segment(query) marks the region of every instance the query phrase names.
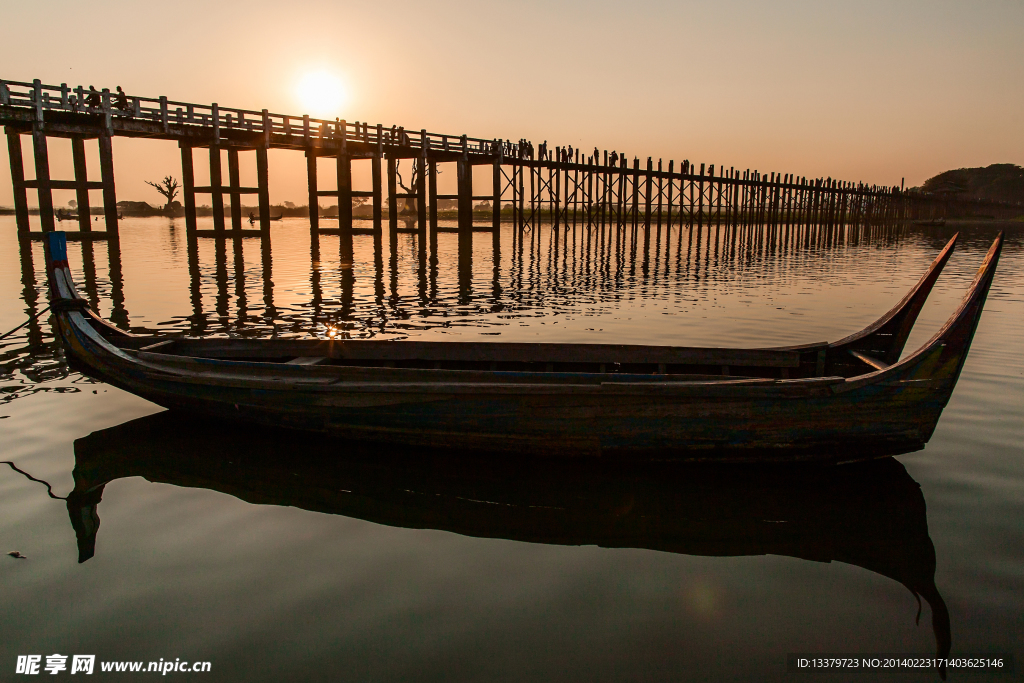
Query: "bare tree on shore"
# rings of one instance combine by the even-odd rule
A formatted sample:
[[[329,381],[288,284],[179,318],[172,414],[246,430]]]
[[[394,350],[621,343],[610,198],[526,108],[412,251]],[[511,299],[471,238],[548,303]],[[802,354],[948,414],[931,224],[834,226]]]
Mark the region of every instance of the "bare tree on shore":
[[[164,210],[169,213],[172,211],[172,204],[179,190],[179,182],[172,176],[166,176],[163,180],[158,183],[147,181],[143,181],[147,184],[155,188],[159,193],[165,197],[166,201]]]
[[[416,193],[420,176],[425,170],[421,161],[415,158],[412,163],[412,176],[408,187],[404,182],[400,170],[400,159],[396,167],[397,183],[405,193],[412,194]],[[417,199],[414,197],[406,197],[404,207],[400,212],[402,214],[416,214],[418,210]]]

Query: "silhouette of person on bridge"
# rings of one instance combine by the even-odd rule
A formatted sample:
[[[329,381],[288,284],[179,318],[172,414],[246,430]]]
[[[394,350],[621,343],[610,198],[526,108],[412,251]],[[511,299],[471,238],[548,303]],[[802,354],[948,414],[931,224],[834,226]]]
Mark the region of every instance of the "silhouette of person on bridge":
[[[92,107],[99,108],[101,104],[100,94],[91,84],[89,87],[89,94],[85,101],[85,105],[88,107]]]
[[[132,112],[133,110],[126,95],[120,86],[116,87],[117,94],[116,96],[115,107],[125,112]]]

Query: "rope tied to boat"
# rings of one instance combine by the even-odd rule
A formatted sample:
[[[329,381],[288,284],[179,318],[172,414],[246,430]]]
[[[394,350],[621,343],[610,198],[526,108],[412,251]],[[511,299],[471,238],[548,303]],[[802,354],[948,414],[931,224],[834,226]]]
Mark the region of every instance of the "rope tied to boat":
[[[46,312],[50,310],[54,312],[65,312],[91,310],[93,308],[86,299],[61,299],[52,299],[47,306],[31,316],[25,321],[16,327],[0,336],[1,340],[11,335],[41,316]]]
[[[55,312],[64,312],[90,310],[92,308],[88,301],[84,299],[65,299],[53,299],[50,303],[50,308]]]
[[[27,325],[47,311],[51,309],[52,303],[38,312],[29,317],[27,320],[6,333],[0,336],[0,340],[4,339]]]

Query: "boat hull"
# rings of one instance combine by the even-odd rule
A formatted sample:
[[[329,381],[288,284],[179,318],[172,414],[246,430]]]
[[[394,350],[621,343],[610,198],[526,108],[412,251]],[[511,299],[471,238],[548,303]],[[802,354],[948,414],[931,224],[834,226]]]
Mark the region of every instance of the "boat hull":
[[[78,326],[69,326],[64,335],[66,348],[85,372],[165,407],[228,419],[332,434],[355,439],[413,445],[554,456],[594,456],[705,461],[786,460],[820,459],[851,460],[920,448],[929,439],[954,386],[956,366],[948,364],[947,377],[915,382],[910,374],[845,392],[843,378],[823,378],[819,381],[770,382],[760,387],[746,382],[600,384],[596,385],[464,384],[433,383],[426,376],[419,382],[335,383],[269,388],[264,378],[247,381],[235,373],[201,378],[165,376],[148,369],[113,363],[97,363],[105,354]]]
[[[371,367],[359,360],[355,365],[306,366],[244,358],[279,346],[246,347],[239,361],[201,356],[221,343],[188,342],[199,350],[177,355],[149,350],[178,342],[164,341],[144,346],[111,338],[131,337],[100,320],[76,294],[65,261],[52,259],[51,282],[57,307],[56,325],[67,354],[83,371],[162,406],[221,418],[338,435],[346,438],[409,445],[481,450],[506,454],[709,461],[812,460],[846,461],[919,449],[929,440],[957,382],[984,306],[1001,247],[1001,236],[993,245],[958,310],[929,342],[907,357],[891,364],[858,349],[872,351],[885,340],[894,359],[934,278],[952,249],[952,242],[904,303],[881,320],[877,331],[854,336],[831,345],[738,351],[711,350],[747,362],[752,357],[794,364],[803,353],[818,357],[818,376],[734,378],[676,374],[632,375],[580,372],[458,371],[409,367]],[[321,361],[373,350],[372,343],[327,341],[303,347],[319,352]],[[508,352],[509,347],[440,345],[451,354]],[[843,376],[823,376],[826,369],[845,371],[860,361],[872,367]],[[708,349],[669,349],[678,356],[707,358]],[[386,346],[390,351],[416,349],[398,342]],[[543,345],[532,345],[534,353],[547,352]],[[580,354],[599,348],[580,345]],[[660,348],[640,352],[649,357]]]

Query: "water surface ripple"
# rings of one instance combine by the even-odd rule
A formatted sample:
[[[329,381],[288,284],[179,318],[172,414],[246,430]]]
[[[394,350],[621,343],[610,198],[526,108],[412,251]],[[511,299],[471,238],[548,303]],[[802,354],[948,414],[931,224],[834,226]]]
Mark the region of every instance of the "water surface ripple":
[[[191,251],[181,219],[125,219],[119,245],[70,243],[69,258],[79,288],[112,322],[132,331],[239,337],[323,337],[330,325],[350,337],[744,346],[796,344],[838,339],[874,320],[901,298],[957,229],[961,240],[919,319],[906,349],[925,342],[953,311],[998,229],[1008,229],[1002,260],[959,385],[926,449],[891,460],[829,470],[650,467],[626,470],[590,463],[468,462],[458,454],[358,445],[287,433],[243,429],[179,416],[68,369],[45,315],[0,343],[0,423],[6,461],[53,487],[54,493],[5,464],[0,472],[0,551],[20,551],[27,559],[1,556],[2,670],[12,673],[17,654],[96,654],[98,660],[210,660],[209,681],[460,680],[784,680],[787,652],[935,652],[946,639],[955,653],[1007,652],[1024,661],[1020,624],[1024,615],[1024,358],[1024,252],[1019,227],[987,223],[846,230],[759,230],[688,226],[624,232],[540,227],[519,237],[506,225],[498,252],[487,234],[476,233],[470,259],[460,257],[456,234],[440,233],[435,260],[413,234],[355,237],[353,264],[342,262],[337,236],[310,243],[308,224],[293,218],[274,224],[271,241],[201,239]],[[0,218],[0,333],[13,328],[46,306],[42,245],[19,248],[13,217]],[[892,680],[937,680],[935,670],[894,674]],[[949,680],[978,677],[950,669]]]

